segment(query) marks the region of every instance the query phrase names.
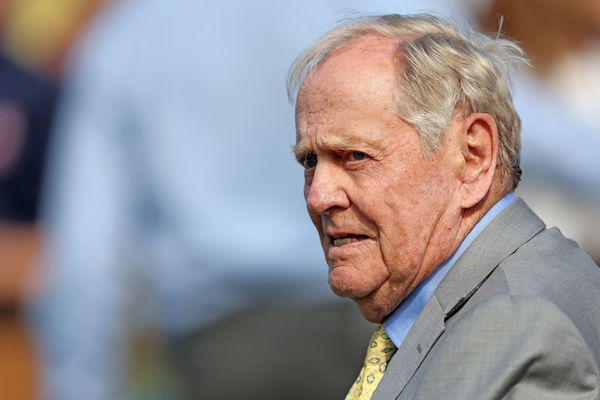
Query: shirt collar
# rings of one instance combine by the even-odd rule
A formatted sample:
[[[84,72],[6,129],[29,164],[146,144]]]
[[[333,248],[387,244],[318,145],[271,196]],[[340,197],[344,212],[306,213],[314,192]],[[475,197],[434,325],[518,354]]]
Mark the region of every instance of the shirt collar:
[[[416,287],[386,319],[383,324],[387,334],[397,347],[400,347],[417,318],[433,293],[449,270],[480,233],[488,226],[491,221],[515,199],[515,195],[511,192],[509,192],[493,206],[473,228],[461,243],[455,252],[428,277]]]

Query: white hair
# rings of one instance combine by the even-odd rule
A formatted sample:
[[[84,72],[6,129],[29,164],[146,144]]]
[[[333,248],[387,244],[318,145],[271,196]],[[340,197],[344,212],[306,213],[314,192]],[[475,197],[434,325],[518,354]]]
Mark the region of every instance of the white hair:
[[[513,106],[510,90],[511,75],[518,66],[529,65],[523,51],[515,42],[500,37],[492,38],[473,31],[463,32],[454,25],[438,17],[426,14],[412,15],[387,15],[363,17],[348,20],[327,33],[297,57],[290,70],[287,85],[290,102],[294,102],[305,79],[323,60],[336,51],[345,47],[354,39],[370,35],[383,35],[397,40],[398,76],[396,111],[399,116],[413,126],[420,133],[424,152],[429,155],[439,147],[441,136],[449,125],[456,110],[460,111],[462,118],[474,113],[489,113],[497,124],[500,144],[498,164],[504,190],[510,190],[516,187],[520,179],[520,119]]]

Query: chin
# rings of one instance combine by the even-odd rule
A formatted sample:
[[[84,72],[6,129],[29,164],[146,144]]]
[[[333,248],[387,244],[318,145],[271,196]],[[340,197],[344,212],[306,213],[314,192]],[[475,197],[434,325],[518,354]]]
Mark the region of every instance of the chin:
[[[377,292],[385,280],[387,276],[378,277],[373,276],[368,279],[361,275],[362,271],[346,266],[339,266],[330,270],[328,279],[330,287],[335,294],[341,297],[352,298],[366,298]]]
[[[345,282],[330,281],[330,287],[333,292],[339,297],[352,298],[352,299],[357,298],[361,298],[370,294],[370,290],[355,286],[355,285],[344,283]]]

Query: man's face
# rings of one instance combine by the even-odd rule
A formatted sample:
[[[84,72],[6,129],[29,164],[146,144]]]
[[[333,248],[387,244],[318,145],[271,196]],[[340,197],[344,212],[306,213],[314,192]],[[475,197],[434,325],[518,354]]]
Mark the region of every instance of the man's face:
[[[452,238],[458,225],[459,209],[456,205],[456,182],[448,151],[443,148],[430,157],[424,157],[418,132],[394,113],[394,63],[391,55],[394,47],[387,38],[369,37],[353,42],[350,48],[336,52],[318,66],[303,84],[298,98],[296,114],[297,130],[296,156],[305,168],[304,194],[310,216],[319,233],[329,268],[329,282],[335,294],[355,299],[367,319],[378,323],[392,311],[408,293],[453,252]]]

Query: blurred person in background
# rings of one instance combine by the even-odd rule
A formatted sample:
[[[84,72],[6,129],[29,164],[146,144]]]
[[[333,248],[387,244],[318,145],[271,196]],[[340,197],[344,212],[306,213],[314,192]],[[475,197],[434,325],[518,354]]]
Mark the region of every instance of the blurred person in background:
[[[13,55],[6,50],[6,26],[10,20],[11,2],[3,2],[0,6],[0,221],[5,228],[11,226],[32,226],[38,219],[38,206],[42,171],[57,95],[57,87],[42,74],[14,59]]]
[[[21,399],[31,398],[35,394],[34,375],[34,354],[20,311],[21,303],[27,296],[29,279],[33,271],[33,262],[39,246],[39,237],[37,227],[42,170],[57,96],[57,88],[40,73],[18,62],[8,50],[6,44],[6,28],[11,16],[10,1],[1,1],[0,6],[0,352],[2,356],[0,363],[0,398]]]
[[[73,39],[91,16],[95,10],[104,0],[49,0],[27,1],[5,0],[0,4],[0,215],[0,221],[23,224],[37,223],[40,186],[46,152],[64,57]]]
[[[54,86],[37,74],[18,65],[5,54],[0,52],[0,222],[25,224],[36,222],[38,215],[38,204],[42,170],[57,93]]]

